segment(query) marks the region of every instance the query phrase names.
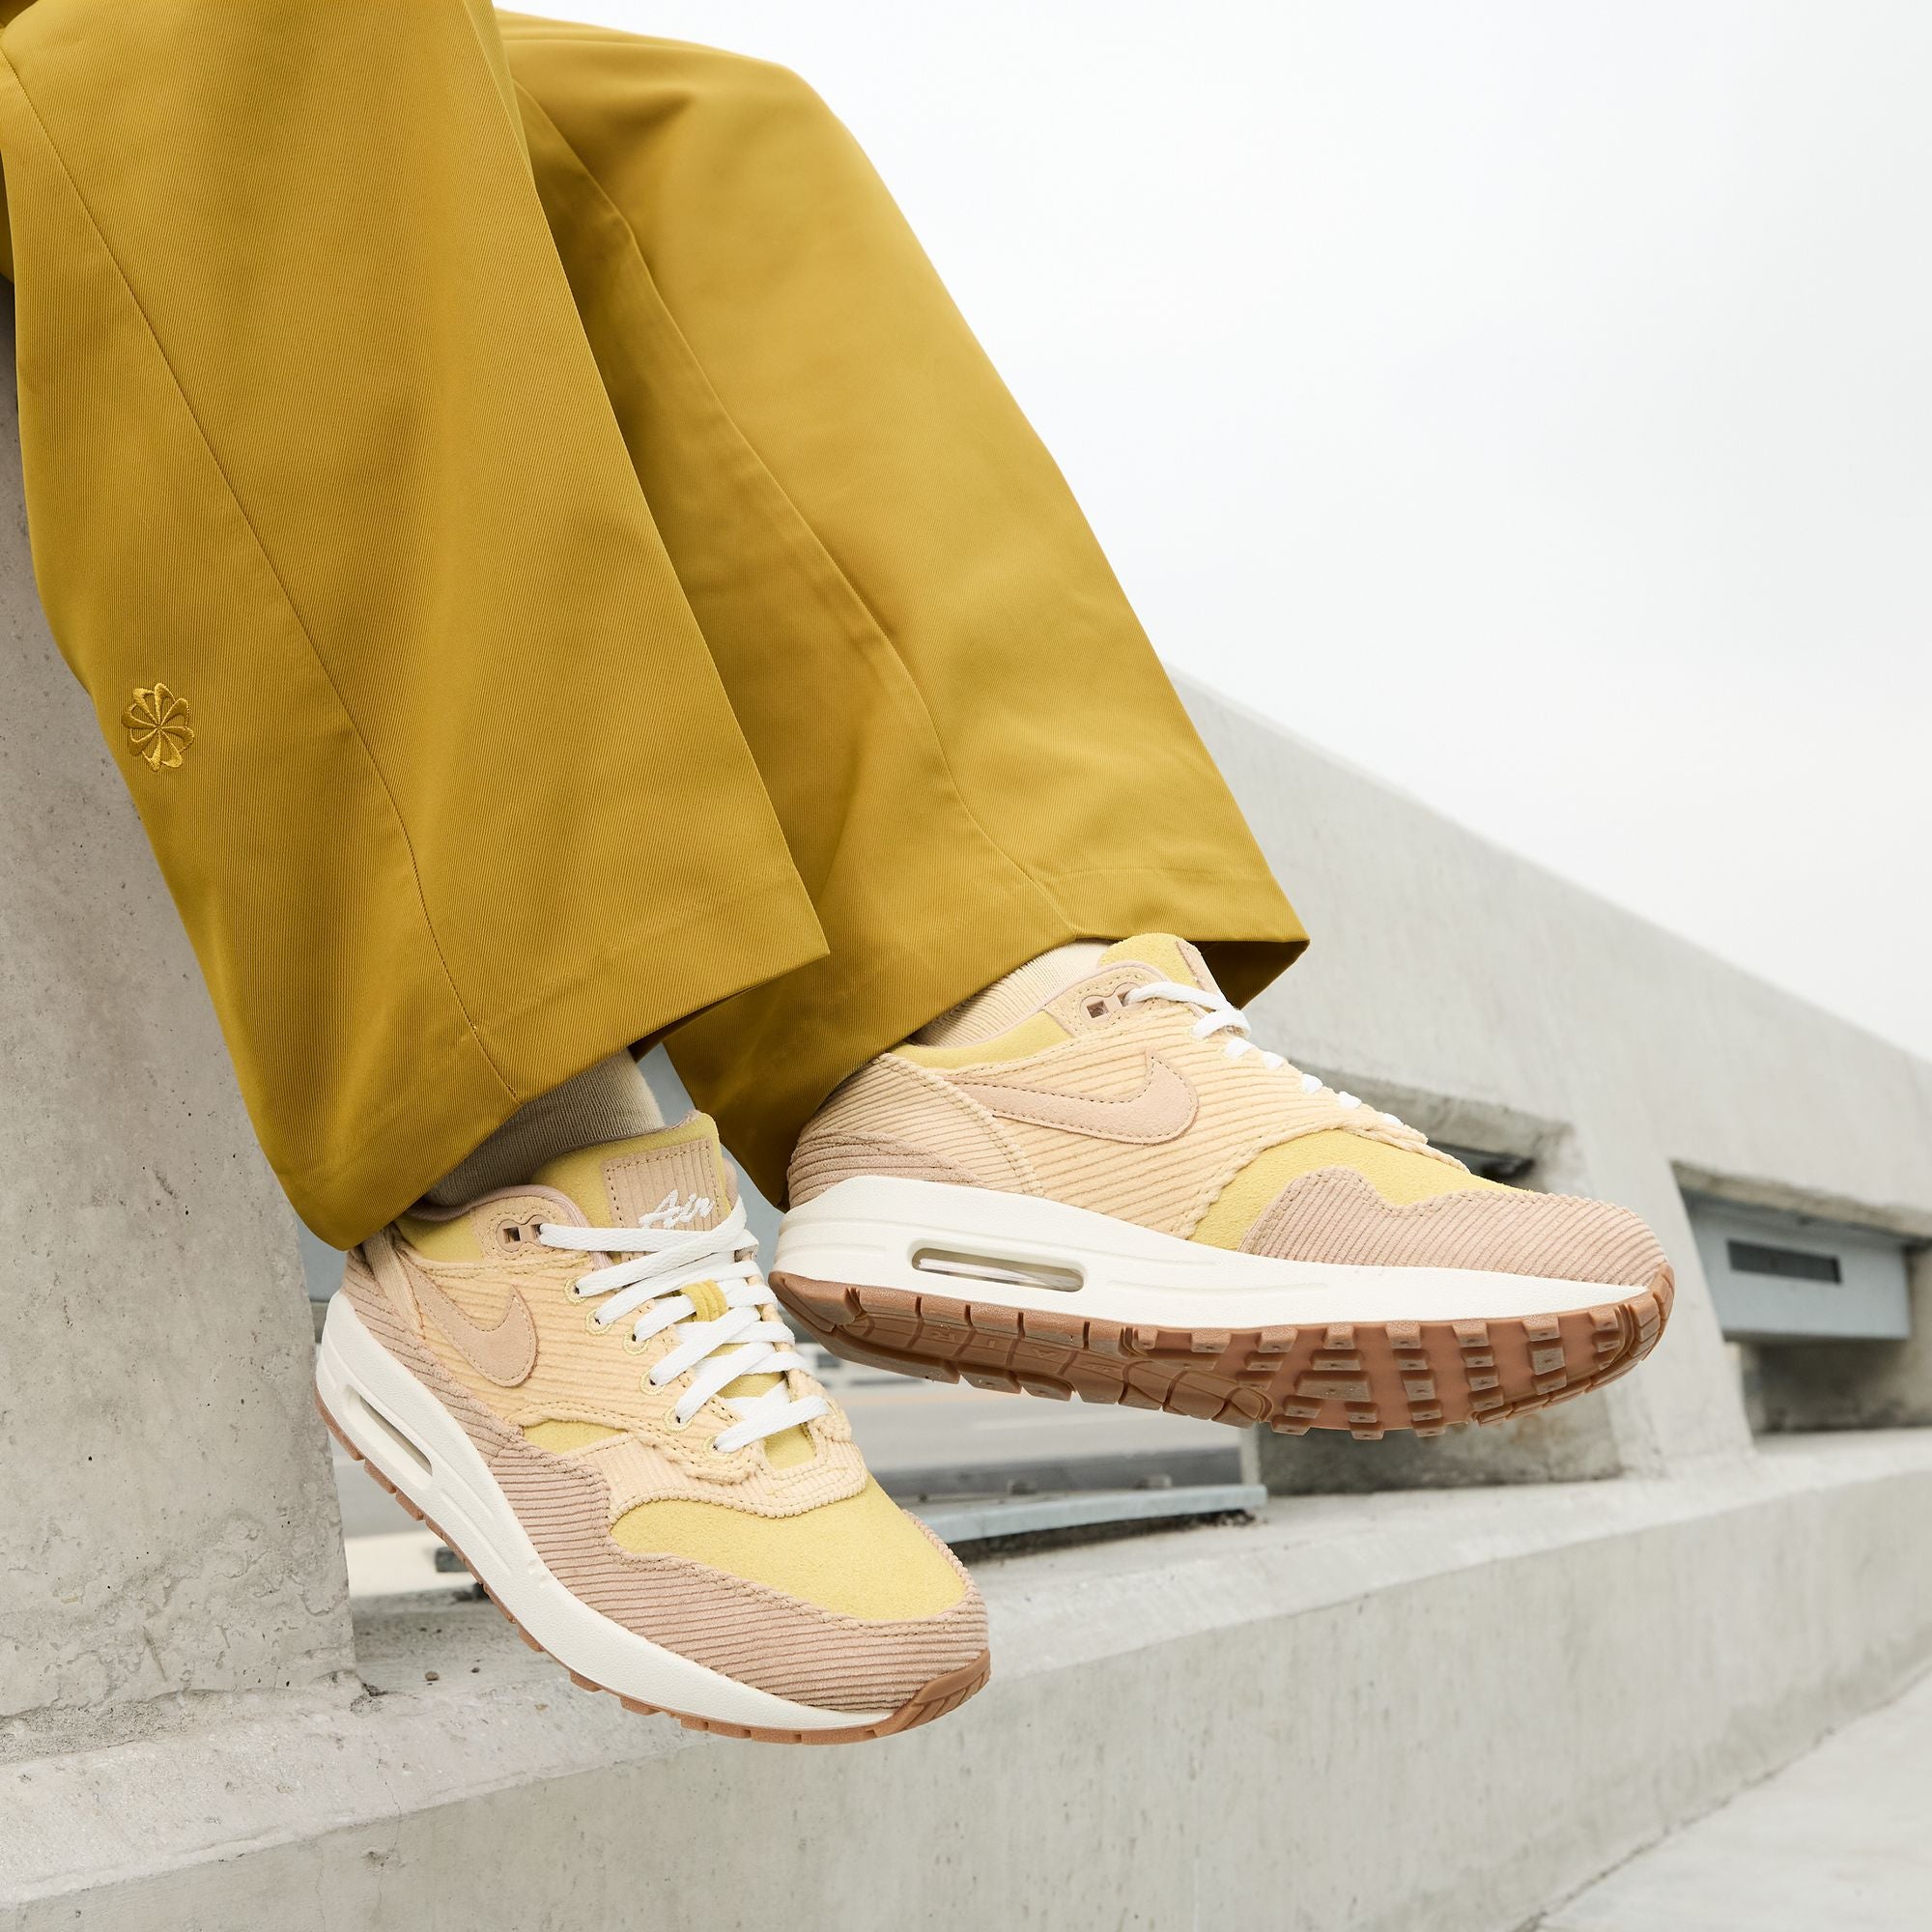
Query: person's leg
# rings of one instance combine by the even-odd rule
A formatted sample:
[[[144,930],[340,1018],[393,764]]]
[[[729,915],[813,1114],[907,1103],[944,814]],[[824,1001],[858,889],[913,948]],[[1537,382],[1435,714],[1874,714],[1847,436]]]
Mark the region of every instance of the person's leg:
[[[769,1190],[787,1152],[792,1205],[774,1270],[788,1306],[829,1347],[864,1361],[1283,1427],[1420,1428],[1528,1409],[1619,1374],[1654,1344],[1669,1302],[1669,1271],[1649,1230],[1619,1208],[1491,1187],[1395,1121],[1241,1043],[1235,1007],[1292,958],[1302,938],[1067,494],[855,144],[807,86],[781,69],[705,50],[521,20],[505,32],[538,185],[629,446],[832,943],[826,960],[726,1003],[673,1037],[673,1054]]]
[[[300,1213],[326,1239],[353,1243],[417,1197],[519,1106],[632,1040],[821,953],[824,943],[756,770],[630,465],[534,191],[488,8],[452,1],[38,0],[5,29],[0,128],[16,275],[22,439],[37,572],[56,639],[90,694],[194,942],[263,1145]]]
[[[986,1677],[985,1613],[960,1565],[869,1480],[845,1420],[811,1380],[764,1283],[710,1122],[652,1130],[618,1048],[823,949],[810,901],[628,461],[532,188],[490,14],[456,0],[40,0],[0,38],[0,133],[15,249],[23,432],[37,567],[56,637],[93,696],[195,942],[264,1144],[303,1216],[326,1237],[355,1242],[317,1353],[317,1395],[332,1429],[459,1549],[505,1610],[582,1683],[735,1736],[827,1741],[902,1730],[962,1702]],[[476,1200],[399,1213],[438,1179]]]
[[[1293,957],[1304,939],[1059,473],[995,374],[863,153],[811,90],[785,70],[727,53],[507,15],[503,33],[539,190],[633,462],[772,797],[830,944],[828,957],[724,1004],[672,1035],[671,1057],[760,1184],[777,1199],[799,1128],[840,1078],[990,981],[1060,942],[1165,926],[1202,942],[1236,994],[1247,998]]]

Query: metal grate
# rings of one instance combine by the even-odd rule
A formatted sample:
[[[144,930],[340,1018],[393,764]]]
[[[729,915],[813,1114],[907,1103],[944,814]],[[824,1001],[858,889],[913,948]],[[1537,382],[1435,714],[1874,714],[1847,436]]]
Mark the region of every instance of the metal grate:
[[[1726,1243],[1732,1270],[1786,1279],[1836,1284],[1843,1281],[1842,1267],[1836,1255],[1802,1251],[1733,1239]]]

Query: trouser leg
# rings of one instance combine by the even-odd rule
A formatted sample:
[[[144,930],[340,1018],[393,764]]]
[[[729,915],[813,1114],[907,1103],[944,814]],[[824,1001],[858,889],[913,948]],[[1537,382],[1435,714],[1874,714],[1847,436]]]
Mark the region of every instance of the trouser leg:
[[[0,122],[17,295],[22,440],[37,574],[56,639],[91,696],[194,943],[263,1146],[304,1219],[337,1243],[359,1238],[446,1171],[511,1111],[620,1045],[820,954],[824,942],[758,772],[640,491],[543,217],[489,9],[458,0],[39,0],[5,29]]]
[[[830,955],[706,1012],[670,1040],[681,1073],[762,1185],[775,1192],[799,1125],[844,1074],[1020,961],[1070,938],[1173,928],[1203,942],[1234,995],[1246,998],[1293,957],[1304,938],[1057,470],[981,353],[869,164],[810,89],[781,68],[699,48],[506,14],[502,32],[537,185],[628,450],[830,941]]]

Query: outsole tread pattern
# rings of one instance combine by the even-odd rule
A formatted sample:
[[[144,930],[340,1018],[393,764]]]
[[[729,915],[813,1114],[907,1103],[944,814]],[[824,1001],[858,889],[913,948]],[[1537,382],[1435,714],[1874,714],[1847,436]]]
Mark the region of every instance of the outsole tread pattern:
[[[990,1678],[991,1656],[988,1650],[967,1664],[933,1679],[883,1719],[871,1724],[818,1731],[738,1725],[638,1701],[571,1669],[540,1644],[478,1576],[477,1586],[530,1649],[558,1662],[576,1688],[613,1696],[631,1714],[670,1718],[685,1728],[742,1741],[783,1744],[827,1745],[867,1742],[895,1735],[950,1714],[978,1692]],[[442,1541],[476,1575],[459,1547],[395,1484],[350,1440],[331,1416],[317,1390],[314,1405],[330,1435],[413,1518]]]
[[[1627,1373],[1654,1348],[1670,1315],[1675,1281],[1665,1265],[1641,1289],[1615,1291],[1591,1306],[1504,1320],[1336,1323],[1234,1331],[1129,1325],[899,1290],[823,1282],[778,1270],[770,1280],[786,1311],[810,1337],[847,1361],[938,1380],[966,1380],[981,1388],[1150,1408],[1292,1435],[1333,1428],[1371,1441],[1398,1430],[1434,1437],[1462,1423],[1492,1424],[1598,1388]]]

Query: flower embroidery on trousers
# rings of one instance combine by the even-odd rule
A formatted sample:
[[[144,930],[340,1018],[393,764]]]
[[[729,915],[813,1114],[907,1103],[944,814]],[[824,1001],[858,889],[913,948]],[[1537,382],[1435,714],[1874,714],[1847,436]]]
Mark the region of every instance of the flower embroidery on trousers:
[[[185,700],[173,694],[165,684],[158,683],[151,688],[136,689],[133,702],[122,716],[133,750],[156,770],[181,767],[185,751],[195,736]]]

